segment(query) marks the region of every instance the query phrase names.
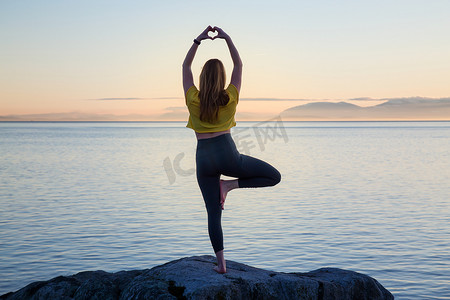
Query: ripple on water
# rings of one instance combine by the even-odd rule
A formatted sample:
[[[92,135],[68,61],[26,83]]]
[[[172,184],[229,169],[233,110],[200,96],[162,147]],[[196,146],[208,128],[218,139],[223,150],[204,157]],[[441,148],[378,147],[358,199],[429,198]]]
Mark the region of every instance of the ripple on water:
[[[375,277],[399,299],[450,299],[450,225],[449,210],[450,188],[450,169],[442,167],[450,164],[450,123],[424,122],[289,123],[285,127],[290,140],[277,139],[269,141],[261,152],[255,139],[251,154],[269,162],[280,170],[283,177],[280,184],[273,188],[236,190],[229,193],[222,220],[227,258],[262,268],[288,272],[305,272],[322,267],[336,267],[355,270]],[[4,276],[0,282],[0,294],[17,289],[30,282],[83,271],[102,269],[109,271],[149,268],[180,257],[213,253],[208,236],[206,210],[194,175],[181,175],[174,171],[174,184],[170,184],[162,163],[168,158],[173,171],[173,158],[182,151],[185,155],[180,164],[185,171],[195,167],[195,138],[179,123],[158,124],[146,123],[0,123],[0,267]]]

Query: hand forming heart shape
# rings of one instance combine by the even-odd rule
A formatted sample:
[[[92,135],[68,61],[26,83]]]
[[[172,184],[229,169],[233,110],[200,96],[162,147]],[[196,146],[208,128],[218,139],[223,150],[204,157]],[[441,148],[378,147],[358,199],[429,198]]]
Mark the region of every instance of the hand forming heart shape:
[[[208,32],[208,36],[213,40],[217,37],[218,33],[218,31],[217,31],[213,28],[211,28],[213,29]]]
[[[197,39],[199,42],[203,40],[208,39],[213,40],[217,38],[222,39],[226,39],[229,37],[221,28],[217,27],[208,26],[198,37]]]

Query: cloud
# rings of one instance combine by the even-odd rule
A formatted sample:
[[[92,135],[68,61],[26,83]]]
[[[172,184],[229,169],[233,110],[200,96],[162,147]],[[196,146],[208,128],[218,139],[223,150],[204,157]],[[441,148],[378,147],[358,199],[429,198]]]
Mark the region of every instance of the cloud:
[[[129,97],[125,98],[117,97],[113,97],[109,98],[103,98],[87,99],[90,100],[109,101],[128,101],[147,100],[165,100],[178,99],[182,99],[182,97],[159,97],[147,98]]]
[[[87,99],[90,100],[107,101],[128,101],[143,100],[147,100],[151,98],[139,98],[135,97],[121,98],[116,98],[110,97],[112,98],[103,98]]]
[[[185,99],[182,97],[156,97],[152,98],[148,98],[148,99],[157,100],[166,100],[177,99],[175,100],[181,99]]]
[[[178,107],[167,107],[163,110],[168,111],[156,117],[156,120],[174,121],[178,121],[182,120],[184,121],[188,119],[189,113],[187,107],[181,107],[176,106]]]
[[[239,99],[241,101],[297,101],[302,102],[300,101],[309,102],[313,102],[334,101],[384,101],[388,99],[376,99],[368,97],[362,97],[347,99],[337,99],[339,98],[333,99],[314,99],[308,98],[310,99],[304,98],[248,98],[244,97]]]
[[[178,106],[180,107],[167,107],[164,109],[170,111],[174,112],[183,111],[187,111],[187,107],[183,106]]]
[[[357,97],[359,98],[355,98],[347,99],[350,101],[384,101],[387,99],[376,99],[368,97]]]
[[[314,99],[310,99],[292,98],[250,98],[242,97],[244,98],[239,98],[239,101],[315,101]]]
[[[347,99],[322,99],[300,98],[273,98],[267,97],[269,98],[251,97],[243,97],[238,100],[243,101],[291,101],[306,102],[329,101],[382,101],[389,100],[388,98],[378,99],[367,97],[362,97]],[[176,100],[185,99],[182,97],[152,97],[148,98],[130,97],[109,97],[107,98],[99,98],[89,99],[87,100],[108,101],[129,101],[150,100]]]
[[[450,99],[450,97],[435,98],[427,97],[416,96],[414,97],[404,97],[390,98],[386,98],[382,100],[398,100],[415,101],[449,101]]]

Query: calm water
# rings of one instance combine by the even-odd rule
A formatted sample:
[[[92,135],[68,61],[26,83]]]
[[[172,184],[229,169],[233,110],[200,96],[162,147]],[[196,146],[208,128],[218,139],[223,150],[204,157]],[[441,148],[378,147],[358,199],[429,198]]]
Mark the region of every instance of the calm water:
[[[226,258],[266,269],[289,272],[305,272],[322,267],[335,267],[359,271],[374,277],[400,299],[450,299],[450,122],[288,122],[252,123],[240,122],[232,133],[240,151],[268,161],[282,172],[282,181],[277,187],[233,190],[228,196],[223,217]],[[0,294],[16,290],[31,282],[88,270],[113,271],[148,268],[180,257],[213,253],[207,233],[205,207],[193,173],[196,141],[192,131],[183,123],[5,123],[0,125]]]

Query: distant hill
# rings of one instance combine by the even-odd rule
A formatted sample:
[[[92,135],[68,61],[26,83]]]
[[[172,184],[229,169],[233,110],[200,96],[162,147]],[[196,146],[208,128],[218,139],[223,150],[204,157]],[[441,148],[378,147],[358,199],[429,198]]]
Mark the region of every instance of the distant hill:
[[[335,103],[329,102],[324,102],[310,103],[293,107],[286,110],[281,113],[281,117],[285,120],[333,120],[337,121],[344,120],[450,120],[450,98],[430,99],[431,98],[412,97],[414,98],[403,98],[387,99],[387,101],[381,104],[369,107],[362,107],[352,104],[344,102]]]
[[[376,106],[364,107],[345,102],[320,102],[310,103],[293,107],[285,110],[280,113],[283,120],[328,121],[339,121],[390,120],[450,120],[450,98],[444,98],[436,99],[428,98],[415,97],[411,98],[404,98],[384,99],[387,101]],[[178,121],[187,121],[189,114],[186,107],[168,107],[164,113],[160,114],[131,114],[125,115],[103,114],[93,114],[81,112],[56,113],[38,114],[12,115],[0,116],[0,121]],[[266,120],[272,118],[277,112],[273,112],[273,114],[264,114],[249,112],[245,112],[238,109],[236,116],[236,120]]]

